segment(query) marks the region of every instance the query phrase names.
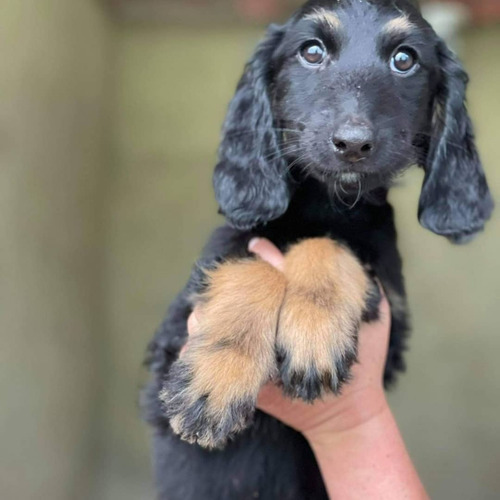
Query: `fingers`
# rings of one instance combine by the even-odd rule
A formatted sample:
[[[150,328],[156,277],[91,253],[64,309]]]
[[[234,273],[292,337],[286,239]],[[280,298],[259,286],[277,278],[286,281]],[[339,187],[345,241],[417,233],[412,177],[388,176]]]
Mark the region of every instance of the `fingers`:
[[[283,254],[280,251],[275,245],[268,240],[263,238],[253,238],[250,242],[248,247],[249,251],[257,255],[263,260],[267,262],[278,269],[282,271],[283,270],[284,260]]]
[[[199,325],[199,322],[196,307],[195,309],[190,316],[188,320],[188,334],[191,336],[196,334],[197,329]]]
[[[199,325],[199,321],[198,310],[199,309],[195,308],[190,316],[189,316],[187,324],[188,332],[188,336],[191,337],[195,336],[197,333]],[[185,353],[189,346],[189,342],[184,345],[180,352],[180,356],[181,356]]]

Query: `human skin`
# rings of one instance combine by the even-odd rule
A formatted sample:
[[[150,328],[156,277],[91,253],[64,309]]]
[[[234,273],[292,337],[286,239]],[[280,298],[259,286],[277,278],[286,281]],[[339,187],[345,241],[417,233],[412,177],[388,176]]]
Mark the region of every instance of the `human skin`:
[[[344,500],[364,498],[389,500],[414,499],[428,499],[427,495],[409,455],[386,399],[383,384],[383,374],[390,333],[390,307],[384,294],[379,313],[380,321],[363,325],[359,333],[358,363],[352,368],[352,379],[339,396],[328,395],[312,404],[286,398],[279,387],[270,383],[263,388],[258,399],[258,408],[303,434],[310,444],[319,464],[330,498],[338,498]],[[278,269],[283,269],[283,255],[272,243],[263,238],[250,241],[249,250]],[[195,310],[188,320],[189,335],[196,335],[199,322],[199,311]]]

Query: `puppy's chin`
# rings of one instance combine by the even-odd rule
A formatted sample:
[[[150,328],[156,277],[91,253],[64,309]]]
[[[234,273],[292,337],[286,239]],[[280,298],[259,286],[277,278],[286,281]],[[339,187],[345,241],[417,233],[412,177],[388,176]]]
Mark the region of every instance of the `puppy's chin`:
[[[327,178],[327,189],[332,197],[345,201],[354,200],[359,201],[360,198],[384,186],[388,185],[388,179],[381,176],[367,173],[347,172],[340,172]]]
[[[362,174],[354,172],[348,172],[346,173],[341,173],[336,176],[337,180],[343,185],[347,187],[352,186],[357,188],[355,189],[359,189],[359,185],[363,180],[367,176]]]
[[[357,193],[362,192],[367,190],[368,186],[372,184],[368,175],[360,173],[354,172],[343,172],[332,176],[329,180],[329,184],[334,183],[337,188],[340,188],[341,191],[347,193]]]

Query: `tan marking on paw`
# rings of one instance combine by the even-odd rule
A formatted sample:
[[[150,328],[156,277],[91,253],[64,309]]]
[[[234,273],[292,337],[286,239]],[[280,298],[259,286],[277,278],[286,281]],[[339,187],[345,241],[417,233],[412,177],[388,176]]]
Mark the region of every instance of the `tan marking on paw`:
[[[343,359],[347,353],[355,352],[357,330],[361,321],[369,285],[369,281],[361,264],[351,251],[326,237],[304,241],[293,247],[286,256],[284,272],[288,282],[287,292],[280,316],[277,340],[279,348],[285,350],[291,361],[293,370],[304,371],[313,366],[319,371],[331,373],[335,368],[335,359]]]
[[[206,292],[200,296],[199,317],[199,333],[194,339],[183,360],[190,366],[193,372],[193,380],[188,390],[194,399],[208,394],[208,409],[214,414],[223,414],[232,401],[255,399],[261,387],[269,378],[275,368],[275,353],[274,348],[279,311],[284,297],[286,284],[283,274],[265,262],[258,260],[245,260],[225,263],[213,271],[208,272],[209,286]]]
[[[311,13],[305,16],[305,20],[310,20],[324,24],[333,30],[337,30],[341,29],[342,25],[337,15],[332,12],[322,8],[318,8]]]

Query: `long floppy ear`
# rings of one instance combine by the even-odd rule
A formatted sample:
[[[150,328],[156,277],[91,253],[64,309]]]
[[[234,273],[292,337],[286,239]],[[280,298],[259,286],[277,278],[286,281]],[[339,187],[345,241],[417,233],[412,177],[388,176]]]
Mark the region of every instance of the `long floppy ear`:
[[[271,74],[271,57],[284,32],[284,28],[271,26],[266,37],[259,45],[246,67],[228,111],[223,129],[223,135],[219,153],[219,161],[215,169],[214,180],[215,193],[221,212],[235,228],[248,229],[277,218],[286,211],[290,198],[289,186],[286,177],[286,165],[279,152],[279,139],[274,127],[269,91]]]
[[[438,45],[438,53],[441,69],[441,75],[435,98],[431,140],[425,167],[425,177],[419,204],[419,220],[424,227],[438,234],[443,235],[455,243],[465,243],[472,239],[474,235],[482,230],[486,221],[490,218],[493,208],[493,203],[474,139],[473,127],[465,105],[468,77],[457,57],[449,49],[441,39]]]

